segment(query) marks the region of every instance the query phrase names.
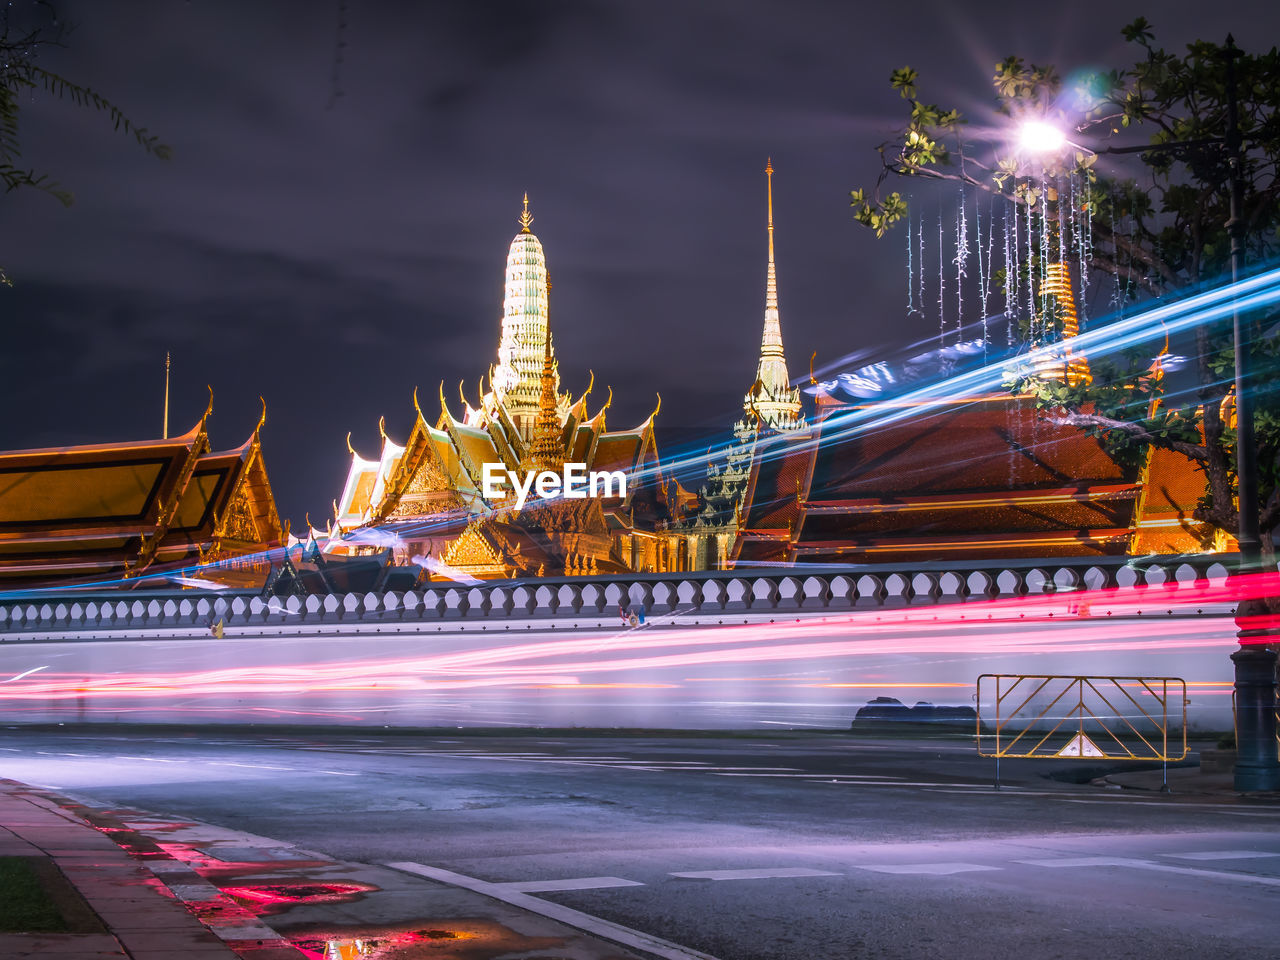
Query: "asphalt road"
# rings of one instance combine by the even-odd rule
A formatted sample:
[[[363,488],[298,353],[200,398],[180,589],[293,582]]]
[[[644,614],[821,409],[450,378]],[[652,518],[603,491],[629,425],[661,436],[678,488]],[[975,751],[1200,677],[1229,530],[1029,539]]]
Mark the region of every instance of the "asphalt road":
[[[870,740],[828,735],[757,737],[457,736],[197,733],[0,731],[0,773],[104,806],[128,806],[278,838],[344,861],[416,863],[520,890],[727,960],[813,960],[817,958],[1136,958],[1267,957],[1279,955],[1280,804],[1226,798],[1207,800],[1057,782],[1043,777],[1057,762],[1004,764],[1005,789],[991,789],[991,766],[965,741]]]

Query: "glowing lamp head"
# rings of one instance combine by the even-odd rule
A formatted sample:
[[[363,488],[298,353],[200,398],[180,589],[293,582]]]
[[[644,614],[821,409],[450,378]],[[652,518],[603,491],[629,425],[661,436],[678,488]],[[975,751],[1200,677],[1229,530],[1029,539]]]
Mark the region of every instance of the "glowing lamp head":
[[[1066,138],[1062,131],[1047,123],[1040,121],[1028,121],[1021,125],[1019,138],[1021,147],[1029,153],[1042,154],[1054,153],[1061,150],[1066,145]]]

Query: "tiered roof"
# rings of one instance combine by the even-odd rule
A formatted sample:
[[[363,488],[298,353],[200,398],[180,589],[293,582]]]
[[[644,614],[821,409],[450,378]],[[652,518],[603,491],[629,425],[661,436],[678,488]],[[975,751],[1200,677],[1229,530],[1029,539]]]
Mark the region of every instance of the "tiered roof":
[[[1122,467],[1105,453],[1098,441],[1077,428],[1054,422],[1036,410],[1032,398],[995,395],[967,398],[940,407],[923,405],[918,413],[885,426],[843,433],[844,413],[861,408],[820,396],[815,436],[785,445],[777,457],[757,458],[752,471],[747,515],[737,554],[738,561],[783,560],[818,562],[901,562],[996,558],[1108,555],[1141,552],[1194,552],[1202,546],[1184,527],[1165,524],[1159,545],[1148,533],[1162,495],[1193,500],[1203,492],[1203,480],[1187,458],[1155,451],[1148,471]],[[889,411],[893,401],[875,405]],[[1152,471],[1163,478],[1158,488]]]
[[[234,561],[282,544],[286,534],[278,516],[262,457],[260,438],[261,420],[245,443],[227,451],[211,452],[206,428],[212,402],[203,417],[183,436],[167,439],[43,448],[0,453],[0,584],[39,584],[79,580],[96,583],[120,581],[213,560]]]

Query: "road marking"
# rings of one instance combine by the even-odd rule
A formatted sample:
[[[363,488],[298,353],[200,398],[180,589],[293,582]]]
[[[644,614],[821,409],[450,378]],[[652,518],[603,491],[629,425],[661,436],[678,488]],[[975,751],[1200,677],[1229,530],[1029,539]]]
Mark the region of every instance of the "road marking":
[[[260,764],[256,764],[224,761],[206,761],[207,765],[226,766],[243,768],[293,772],[293,768]]]
[[[356,772],[325,770],[320,771],[320,773],[329,775],[352,776],[361,776],[361,774]]]
[[[116,756],[115,759],[122,760],[139,761],[169,763],[187,763],[188,761],[180,759],[173,759],[149,757],[137,756]]]
[[[586,877],[557,880],[541,880],[508,882],[493,884],[503,889],[527,893],[601,889],[619,887],[645,885],[640,882],[614,877]]]
[[[1030,859],[1013,860],[1012,862],[1028,865],[1055,868],[1085,867],[1096,866],[1131,866],[1140,862],[1132,859],[1104,857],[1080,857],[1076,858]]]
[[[1178,859],[1201,861],[1253,859],[1258,858],[1280,857],[1280,853],[1244,850],[1224,851],[1192,852],[1162,854],[1166,856]]]
[[[408,873],[471,890],[498,900],[625,946],[633,947],[666,960],[716,960],[710,955],[667,941],[655,936],[610,922],[573,909],[520,892],[505,889],[500,885],[469,877],[446,870],[413,862],[388,862],[383,865]]]
[[[1251,883],[1280,887],[1280,878],[1168,865],[1137,859],[1095,857],[1087,858],[1066,858],[1055,860],[1020,860],[1015,862],[1036,866],[1055,867],[1094,866],[1116,866],[1196,877]]]
[[[892,874],[915,875],[947,875],[965,872],[1000,870],[998,867],[959,862],[941,862],[939,863],[892,864],[869,865],[865,864],[854,865],[859,869]]]
[[[840,876],[841,874],[827,871],[804,868],[783,868],[770,868],[679,872],[671,872],[670,876],[680,878],[717,880],[741,880],[783,878],[829,876]]]

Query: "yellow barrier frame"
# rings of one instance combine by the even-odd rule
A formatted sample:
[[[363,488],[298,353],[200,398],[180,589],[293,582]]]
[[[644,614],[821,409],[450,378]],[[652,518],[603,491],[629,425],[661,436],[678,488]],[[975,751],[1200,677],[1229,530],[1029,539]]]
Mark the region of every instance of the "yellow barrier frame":
[[[1088,676],[983,674],[977,678],[977,743],[979,755],[984,757],[1062,759],[1074,756],[1060,751],[1039,753],[1070,719],[1077,721],[1075,732],[1082,744],[1087,741],[1099,751],[1099,758],[1171,762],[1182,760],[1187,756],[1186,685],[1182,678],[1159,677],[1092,677]],[[1135,752],[1086,705],[1086,691],[1092,691],[1150,752]],[[1111,684],[1158,730],[1158,736],[1149,739],[1130,722],[1098,687]],[[1028,719],[1025,727],[1015,734],[1008,726],[1030,702],[1048,688],[1051,694],[1057,682],[1062,682],[1062,688],[1038,714]],[[1169,733],[1169,698],[1171,685],[1181,701],[1181,750],[1175,754],[1170,752]],[[996,689],[994,731],[983,733],[982,686],[984,680],[994,681]],[[1075,699],[1066,701],[1070,708],[1052,728],[1037,740],[1031,728],[1073,692]],[[1157,700],[1159,711],[1147,712],[1124,685],[1139,688]],[[1025,681],[1033,687],[1012,711],[1004,712],[1005,704]],[[1091,719],[1110,740],[1089,737],[1084,724]],[[984,742],[995,739],[995,752],[984,751]],[[1003,690],[1002,683],[1013,681]]]

